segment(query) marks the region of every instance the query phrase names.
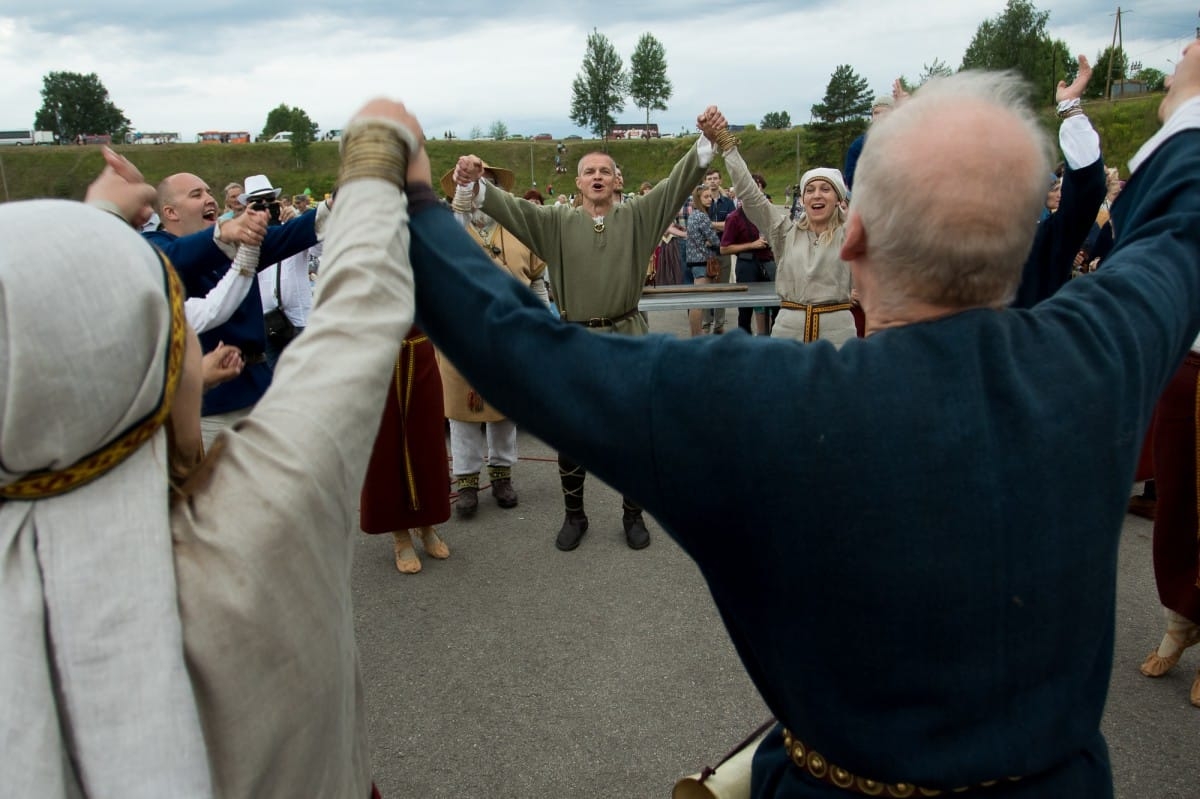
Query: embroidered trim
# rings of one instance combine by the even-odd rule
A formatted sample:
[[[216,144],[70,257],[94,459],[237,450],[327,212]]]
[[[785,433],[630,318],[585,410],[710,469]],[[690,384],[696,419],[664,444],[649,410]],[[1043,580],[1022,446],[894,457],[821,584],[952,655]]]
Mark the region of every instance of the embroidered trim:
[[[155,249],[163,269],[165,286],[171,313],[169,339],[166,351],[166,373],[163,388],[157,407],[108,444],[64,469],[33,473],[0,489],[0,497],[11,500],[29,501],[61,495],[103,476],[121,463],[153,436],[169,416],[181,375],[186,345],[186,322],[184,312],[184,293],[179,279],[166,255]]]

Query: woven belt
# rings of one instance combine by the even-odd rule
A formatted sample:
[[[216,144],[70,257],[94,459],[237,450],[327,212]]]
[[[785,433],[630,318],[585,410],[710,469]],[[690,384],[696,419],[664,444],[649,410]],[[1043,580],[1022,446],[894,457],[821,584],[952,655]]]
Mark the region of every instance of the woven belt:
[[[816,779],[852,793],[870,796],[879,796],[903,799],[910,797],[935,797],[965,792],[971,788],[964,787],[945,790],[924,788],[908,783],[885,783],[861,777],[829,762],[821,755],[797,739],[785,728],[783,732],[784,746],[792,762],[802,771]],[[1000,784],[1002,780],[990,780],[975,787],[985,788]],[[1005,781],[1016,782],[1021,777],[1008,777]]]
[[[561,316],[562,320],[590,328],[598,328],[613,327],[619,322],[630,318],[639,313],[639,309],[635,308],[614,317],[593,317],[586,320],[570,320],[565,312]]]
[[[812,304],[803,304],[781,299],[780,307],[785,309],[806,312],[806,317],[803,341],[807,343],[819,339],[819,316],[826,313],[851,310],[852,304],[848,302],[836,301]]]

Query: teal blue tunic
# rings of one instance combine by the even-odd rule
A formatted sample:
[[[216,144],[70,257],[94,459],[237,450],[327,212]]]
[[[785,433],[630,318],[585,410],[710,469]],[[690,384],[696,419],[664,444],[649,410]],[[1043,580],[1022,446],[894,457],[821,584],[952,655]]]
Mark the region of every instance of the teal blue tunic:
[[[415,202],[411,226],[419,314],[438,345],[503,412],[645,506],[699,566],[748,673],[779,720],[831,763],[872,780],[947,789],[1018,775],[1021,781],[955,795],[990,797],[1111,797],[1111,774],[1100,724],[1112,663],[1118,537],[1138,450],[1155,401],[1200,329],[1200,131],[1174,135],[1132,178],[1113,212],[1121,238],[1099,274],[1074,281],[1032,310],[972,310],[833,346],[736,335],[696,338],[594,336],[546,317],[543,305],[492,267],[446,212]],[[812,780],[787,760],[777,732],[760,746],[754,762],[755,797],[846,796],[840,790]],[[711,452],[734,453],[719,482],[711,481]],[[478,319],[491,334],[479,347]]]

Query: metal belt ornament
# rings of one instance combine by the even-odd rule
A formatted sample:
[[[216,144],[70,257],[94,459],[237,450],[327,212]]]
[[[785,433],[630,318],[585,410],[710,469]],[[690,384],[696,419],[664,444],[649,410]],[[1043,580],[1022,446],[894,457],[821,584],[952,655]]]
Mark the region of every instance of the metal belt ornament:
[[[855,794],[903,799],[910,797],[932,797],[949,796],[971,790],[967,787],[942,790],[920,787],[910,783],[885,783],[859,776],[831,763],[816,751],[809,748],[785,728],[783,732],[783,742],[790,759],[798,768],[816,779]],[[1004,780],[992,780],[982,783],[977,787],[986,788],[1005,782],[1018,782],[1021,777],[1009,777]]]
[[[61,495],[92,481],[112,470],[150,439],[165,422],[169,416],[181,374],[187,340],[183,290],[178,277],[165,254],[155,249],[162,265],[171,313],[169,340],[166,353],[166,377],[157,407],[111,442],[64,469],[32,473],[8,485],[0,487],[0,497],[7,500],[30,501]]]
[[[851,310],[852,304],[848,302],[839,302],[815,304],[805,304],[782,300],[780,304],[782,308],[792,310],[805,312],[806,317],[803,341],[809,343],[820,338],[819,332],[820,324],[819,319],[822,314],[834,312]]]

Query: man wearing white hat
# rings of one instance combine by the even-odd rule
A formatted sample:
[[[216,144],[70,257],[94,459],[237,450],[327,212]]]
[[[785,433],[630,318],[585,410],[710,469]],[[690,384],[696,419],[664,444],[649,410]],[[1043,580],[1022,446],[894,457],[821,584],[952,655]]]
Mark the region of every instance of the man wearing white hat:
[[[278,358],[289,343],[305,329],[312,304],[312,293],[308,273],[308,258],[309,248],[305,248],[275,263],[270,264],[259,270],[257,275],[266,332],[264,355],[270,368],[274,370]],[[247,208],[259,208],[269,212],[269,228],[283,224],[283,210],[278,198],[283,190],[273,186],[266,175],[247,176],[244,190],[236,199]]]

